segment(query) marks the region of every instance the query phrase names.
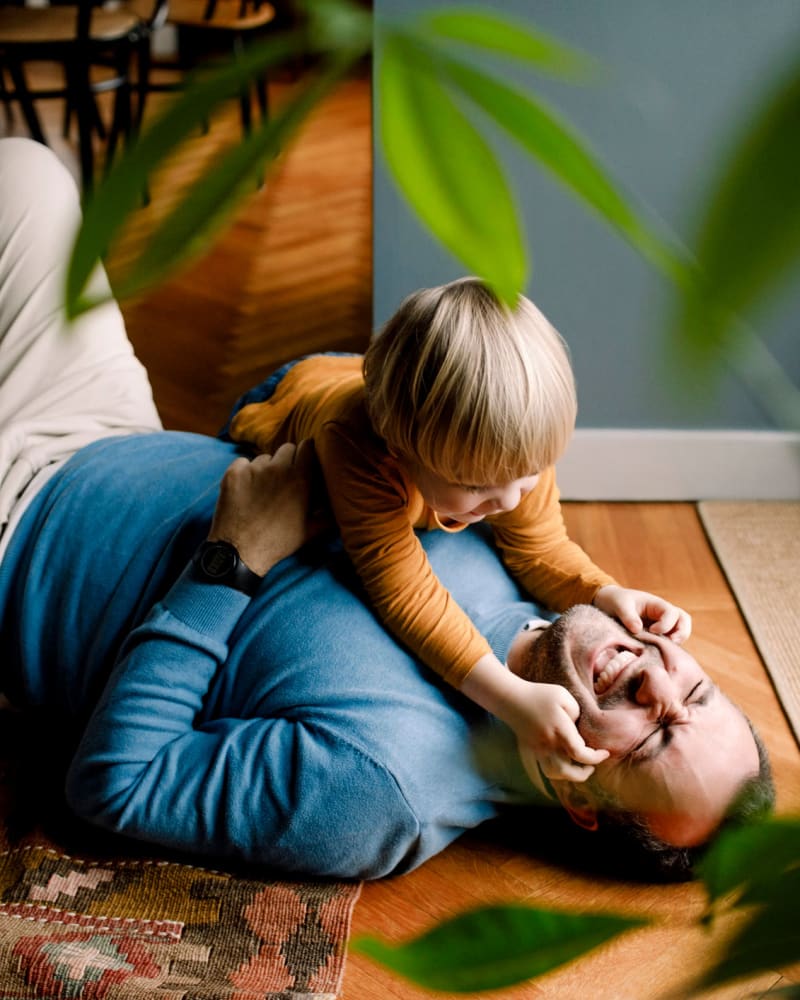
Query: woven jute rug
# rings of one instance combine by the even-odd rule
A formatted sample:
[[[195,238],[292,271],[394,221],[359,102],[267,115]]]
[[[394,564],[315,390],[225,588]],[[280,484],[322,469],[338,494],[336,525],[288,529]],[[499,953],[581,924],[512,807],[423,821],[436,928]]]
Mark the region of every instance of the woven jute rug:
[[[743,502],[709,501],[698,504],[701,519],[758,648],[797,740],[800,745],[800,502]]]
[[[239,871],[217,871],[143,852],[140,846],[105,839],[84,827],[70,825],[50,788],[33,778],[28,760],[21,769],[16,740],[9,739],[15,720],[0,712],[0,988],[1,1000],[320,1000],[334,1000],[340,992],[352,911],[360,885],[328,881],[283,881]]]

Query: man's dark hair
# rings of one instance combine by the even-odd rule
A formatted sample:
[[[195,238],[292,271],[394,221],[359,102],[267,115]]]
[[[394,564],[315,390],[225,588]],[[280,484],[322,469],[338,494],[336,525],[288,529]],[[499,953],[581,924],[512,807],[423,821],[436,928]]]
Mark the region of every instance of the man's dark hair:
[[[727,812],[724,819],[708,842],[694,847],[677,847],[654,835],[642,816],[614,808],[611,803],[607,803],[598,814],[599,831],[608,835],[609,846],[624,862],[626,868],[637,868],[636,874],[642,877],[650,876],[661,881],[686,881],[694,876],[696,866],[716,838],[725,830],[756,821],[771,813],[775,804],[775,791],[771,768],[765,745],[748,718],[747,721],[758,751],[759,767],[758,774],[746,780],[742,785]]]

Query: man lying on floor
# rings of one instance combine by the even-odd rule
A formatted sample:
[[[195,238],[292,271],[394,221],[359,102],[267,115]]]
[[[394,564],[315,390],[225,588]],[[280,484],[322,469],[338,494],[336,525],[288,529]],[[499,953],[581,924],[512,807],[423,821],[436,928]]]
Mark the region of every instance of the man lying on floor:
[[[198,855],[264,864],[292,873],[371,878],[410,870],[503,808],[515,792],[476,764],[473,734],[491,724],[483,712],[418,664],[388,635],[363,600],[349,563],[335,540],[305,544],[312,457],[307,447],[290,445],[250,462],[223,440],[161,430],[146,375],[135,359],[117,307],[110,303],[67,329],[60,308],[65,266],[78,218],[77,194],[67,173],[47,149],[23,139],[0,141],[0,456],[2,668],[0,687],[15,707],[58,720],[74,733],[65,795],[76,814],[111,831]],[[588,744],[612,751],[587,782],[542,782],[530,795],[557,798],[580,825],[594,829],[608,816],[645,829],[666,851],[667,865],[687,863],[689,851],[712,835],[745,785],[770,798],[769,768],[745,717],[714,685],[689,653],[657,635],[638,640],[593,607],[577,607],[550,627],[520,594],[482,533],[470,530],[453,537],[427,532],[423,541],[434,570],[512,669],[529,679],[565,684],[580,704],[579,730]],[[618,667],[631,682],[595,691],[595,677]],[[669,725],[657,707],[670,703]],[[232,548],[202,545],[224,538]],[[108,287],[98,273],[96,293]]]

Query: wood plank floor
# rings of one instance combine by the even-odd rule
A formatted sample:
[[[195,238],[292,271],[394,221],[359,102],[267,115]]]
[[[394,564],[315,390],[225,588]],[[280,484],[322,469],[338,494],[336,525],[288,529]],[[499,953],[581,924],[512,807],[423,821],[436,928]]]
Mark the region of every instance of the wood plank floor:
[[[351,80],[322,108],[284,158],[279,173],[245,205],[234,223],[201,260],[153,294],[124,307],[132,339],[151,372],[157,401],[167,426],[214,433],[234,396],[286,358],[318,349],[361,350],[369,335],[371,283],[369,80]],[[698,885],[652,886],[586,876],[557,863],[531,830],[528,846],[519,846],[526,831],[486,827],[467,836],[409,876],[366,884],[355,912],[353,930],[400,940],[479,902],[509,900],[573,909],[614,910],[648,915],[654,923],[541,980],[491,994],[496,997],[613,1000],[654,1000],[687,997],[688,983],[722,945],[729,926],[710,935],[695,924],[704,900]],[[762,731],[772,755],[781,813],[800,813],[800,755],[739,611],[709,547],[692,504],[566,504],[570,533],[598,562],[624,582],[660,593],[693,612],[694,632],[689,648]],[[153,183],[153,205],[142,212],[111,255],[110,270],[121,268],[158,215],[204,158],[237,133],[235,106]],[[410,1000],[430,996],[390,976],[363,957],[350,955],[344,982],[344,1000]],[[706,995],[716,1000],[768,994],[800,978],[800,969],[782,975],[778,970]],[[59,149],[67,160],[75,153],[68,142]]]

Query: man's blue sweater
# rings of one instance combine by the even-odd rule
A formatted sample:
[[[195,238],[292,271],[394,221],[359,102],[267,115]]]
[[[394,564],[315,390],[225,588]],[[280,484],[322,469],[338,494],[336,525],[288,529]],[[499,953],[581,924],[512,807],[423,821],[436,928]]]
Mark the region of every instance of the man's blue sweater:
[[[355,576],[336,542],[309,546],[270,571],[256,597],[193,579],[190,556],[207,533],[222,475],[237,453],[232,444],[197,435],[162,432],[102,441],[80,452],[41,489],[16,530],[0,569],[2,688],[16,705],[55,717],[75,732],[77,749],[67,776],[67,799],[77,814],[104,827],[180,850],[277,866],[285,871],[344,877],[373,877],[413,868],[469,828],[494,815],[507,793],[475,766],[472,731],[487,722],[484,714],[400,649],[363,602]],[[517,627],[539,609],[523,602],[479,531],[452,538],[435,532],[423,538],[435,570],[503,656]]]

